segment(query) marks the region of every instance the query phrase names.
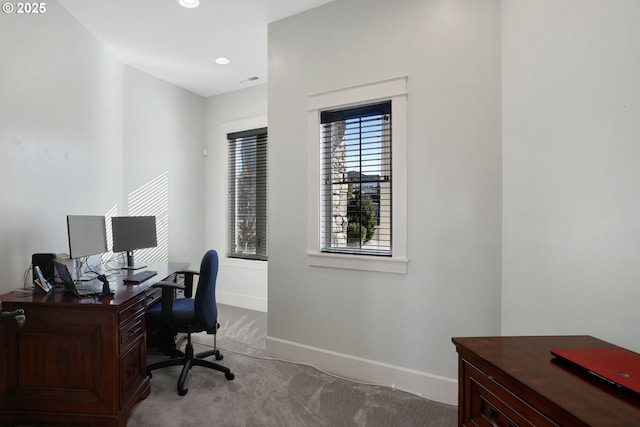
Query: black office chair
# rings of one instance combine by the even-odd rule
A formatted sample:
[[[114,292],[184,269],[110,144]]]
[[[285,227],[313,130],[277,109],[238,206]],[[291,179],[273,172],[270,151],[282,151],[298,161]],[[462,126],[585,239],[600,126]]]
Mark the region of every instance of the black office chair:
[[[214,355],[216,360],[221,360],[223,356],[216,347],[215,335],[220,325],[217,321],[217,309],[215,291],[218,268],[218,253],[214,250],[209,250],[203,257],[199,273],[194,271],[183,271],[178,273],[185,274],[185,285],[169,282],[159,282],[153,285],[162,288],[162,302],[154,305],[147,310],[147,320],[151,328],[156,327],[169,333],[171,337],[178,333],[187,333],[187,341],[184,353],[176,350],[170,359],[151,364],[145,368],[151,377],[151,370],[172,366],[184,365],[177,384],[178,395],[184,396],[189,390],[184,386],[188,372],[194,366],[201,366],[223,372],[227,380],[234,380],[234,374],[227,368],[203,358]],[[195,354],[191,340],[191,333],[204,331],[214,335],[214,349]],[[193,276],[199,274],[199,278],[195,298],[191,298],[192,292]],[[185,298],[174,298],[176,289],[185,289]]]

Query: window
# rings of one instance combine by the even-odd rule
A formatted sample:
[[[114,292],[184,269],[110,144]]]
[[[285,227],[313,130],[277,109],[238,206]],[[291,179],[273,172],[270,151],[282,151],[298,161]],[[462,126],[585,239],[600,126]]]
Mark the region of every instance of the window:
[[[392,256],[391,227],[391,187],[391,100],[371,105],[321,112],[321,220],[322,252],[330,252]]]
[[[228,243],[228,257],[267,261],[268,250],[267,215],[267,128],[262,128],[227,134],[228,146]]]
[[[406,77],[395,79],[313,95],[308,98],[308,138],[309,142],[308,185],[308,262],[314,266],[356,269],[385,272],[406,273],[407,269],[407,102]]]

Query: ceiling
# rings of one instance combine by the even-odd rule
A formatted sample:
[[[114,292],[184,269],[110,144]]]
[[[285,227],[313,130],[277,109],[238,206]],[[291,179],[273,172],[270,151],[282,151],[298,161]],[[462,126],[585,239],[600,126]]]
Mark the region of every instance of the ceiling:
[[[332,1],[328,0],[200,0],[199,7],[191,9],[180,6],[177,0],[58,0],[69,12],[124,63],[149,74],[205,97],[241,89],[267,81],[267,24]],[[217,65],[214,60],[219,57],[229,58],[231,62],[227,65]]]

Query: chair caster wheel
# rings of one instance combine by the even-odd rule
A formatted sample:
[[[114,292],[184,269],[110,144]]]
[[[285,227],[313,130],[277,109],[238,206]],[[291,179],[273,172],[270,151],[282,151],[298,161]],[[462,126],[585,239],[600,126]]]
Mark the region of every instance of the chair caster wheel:
[[[229,374],[225,374],[225,378],[228,380],[233,380],[235,377],[236,376],[232,373],[227,373]]]
[[[153,378],[152,377],[152,375],[151,371],[148,371],[147,374],[149,379]]]
[[[218,361],[222,360],[224,356],[219,352],[221,351],[216,350],[215,357],[216,360]]]
[[[185,396],[187,394],[188,390],[188,388],[183,388],[185,389],[178,389],[178,394],[181,396]]]

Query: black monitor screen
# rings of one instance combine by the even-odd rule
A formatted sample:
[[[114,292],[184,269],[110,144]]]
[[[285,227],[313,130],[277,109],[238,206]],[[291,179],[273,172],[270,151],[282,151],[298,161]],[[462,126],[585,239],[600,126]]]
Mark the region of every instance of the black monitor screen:
[[[125,217],[112,217],[113,252],[127,252],[139,249],[151,248],[157,246],[156,224],[156,216],[127,216]]]
[[[75,215],[67,215],[67,223],[70,258],[78,258],[107,252],[106,225],[105,216]]]

